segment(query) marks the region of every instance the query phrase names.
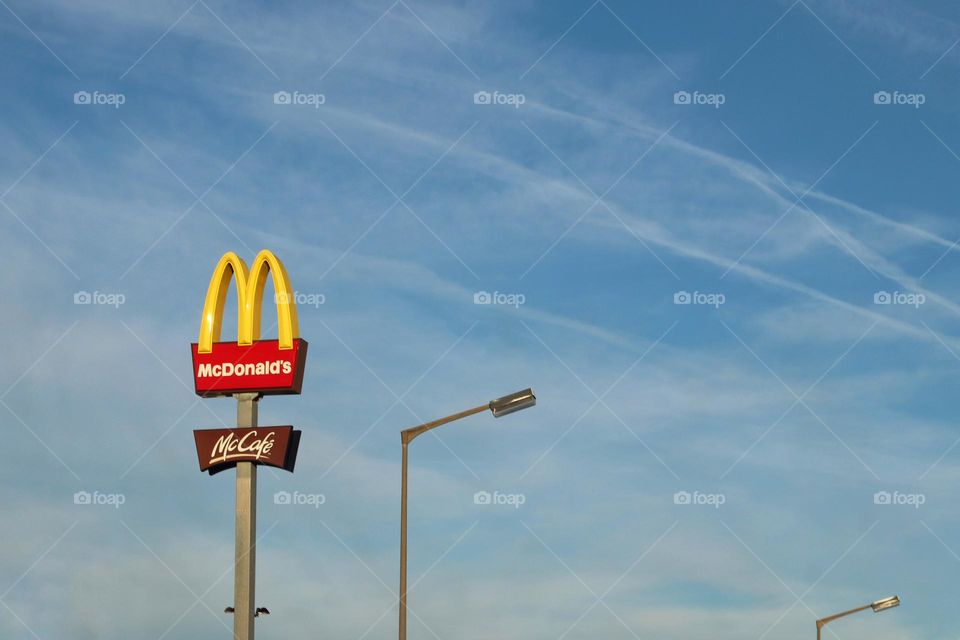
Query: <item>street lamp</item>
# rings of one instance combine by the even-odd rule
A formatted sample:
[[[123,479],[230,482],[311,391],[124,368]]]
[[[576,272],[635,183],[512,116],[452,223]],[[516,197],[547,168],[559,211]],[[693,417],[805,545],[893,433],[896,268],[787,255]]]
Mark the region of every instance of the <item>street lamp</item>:
[[[430,430],[456,420],[488,410],[497,418],[536,405],[536,397],[530,388],[491,401],[487,404],[464,411],[427,423],[401,431],[402,451],[400,548],[399,634],[399,640],[406,640],[407,598],[407,489],[408,467],[408,444],[418,436]]]
[[[823,618],[816,621],[817,631],[817,639],[821,640],[821,629],[828,623],[839,618],[847,616],[867,609],[871,609],[875,612],[879,612],[888,609],[896,607],[900,605],[900,600],[898,596],[894,596],[885,598],[863,606]]]

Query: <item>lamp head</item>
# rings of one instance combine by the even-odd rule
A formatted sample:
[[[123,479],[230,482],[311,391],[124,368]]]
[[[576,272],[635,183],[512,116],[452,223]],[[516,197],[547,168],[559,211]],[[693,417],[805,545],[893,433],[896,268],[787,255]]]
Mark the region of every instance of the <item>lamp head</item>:
[[[891,608],[899,606],[900,602],[899,596],[894,596],[886,598],[873,602],[870,606],[874,612],[879,612]]]
[[[536,398],[531,388],[529,388],[500,398],[490,401],[489,408],[493,415],[498,418],[536,405]]]

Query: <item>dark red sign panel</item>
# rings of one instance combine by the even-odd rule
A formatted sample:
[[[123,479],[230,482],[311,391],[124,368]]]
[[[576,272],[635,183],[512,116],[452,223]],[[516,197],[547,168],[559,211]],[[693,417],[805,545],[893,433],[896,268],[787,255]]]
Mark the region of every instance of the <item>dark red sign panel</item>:
[[[294,468],[301,432],[290,426],[272,426],[270,427],[195,430],[194,434],[198,457],[201,471],[208,471],[211,475],[236,466],[237,462],[246,461],[280,468],[292,472]]]
[[[234,342],[215,342],[210,353],[199,353],[197,343],[192,344],[192,354],[196,394],[206,397],[246,392],[257,392],[264,395],[287,394],[300,394],[308,345],[304,339],[294,339],[292,349],[279,349],[279,340],[260,340],[248,345],[240,345]]]

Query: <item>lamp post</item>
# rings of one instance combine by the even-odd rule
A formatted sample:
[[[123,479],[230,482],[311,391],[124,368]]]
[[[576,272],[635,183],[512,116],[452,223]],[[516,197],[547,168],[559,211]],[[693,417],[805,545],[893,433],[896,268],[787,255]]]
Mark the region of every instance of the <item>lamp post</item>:
[[[887,609],[896,607],[900,605],[900,600],[898,596],[894,596],[885,598],[863,606],[823,618],[816,621],[817,633],[817,640],[821,640],[821,632],[823,627],[828,623],[839,618],[863,611],[867,609],[871,609],[875,612],[879,612]]]
[[[401,504],[400,545],[399,638],[399,640],[406,640],[407,600],[407,512],[408,444],[418,436],[430,430],[453,421],[488,410],[497,418],[536,405],[536,397],[530,388],[491,401],[487,404],[463,411],[452,415],[401,431],[402,453]]]

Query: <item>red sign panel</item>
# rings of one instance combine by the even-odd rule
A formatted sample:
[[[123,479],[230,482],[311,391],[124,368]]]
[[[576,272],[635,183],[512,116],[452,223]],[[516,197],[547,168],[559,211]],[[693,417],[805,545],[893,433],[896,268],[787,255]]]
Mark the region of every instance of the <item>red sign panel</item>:
[[[274,426],[270,427],[195,430],[194,434],[198,457],[201,471],[208,471],[211,475],[235,466],[237,462],[246,461],[293,471],[297,454],[301,432],[290,426]]]
[[[264,395],[287,394],[300,394],[308,345],[305,340],[296,338],[290,349],[279,349],[279,340],[258,340],[249,345],[240,345],[234,342],[214,342],[210,353],[199,353],[197,343],[192,344],[192,352],[196,394],[206,397],[246,392],[256,392]]]

